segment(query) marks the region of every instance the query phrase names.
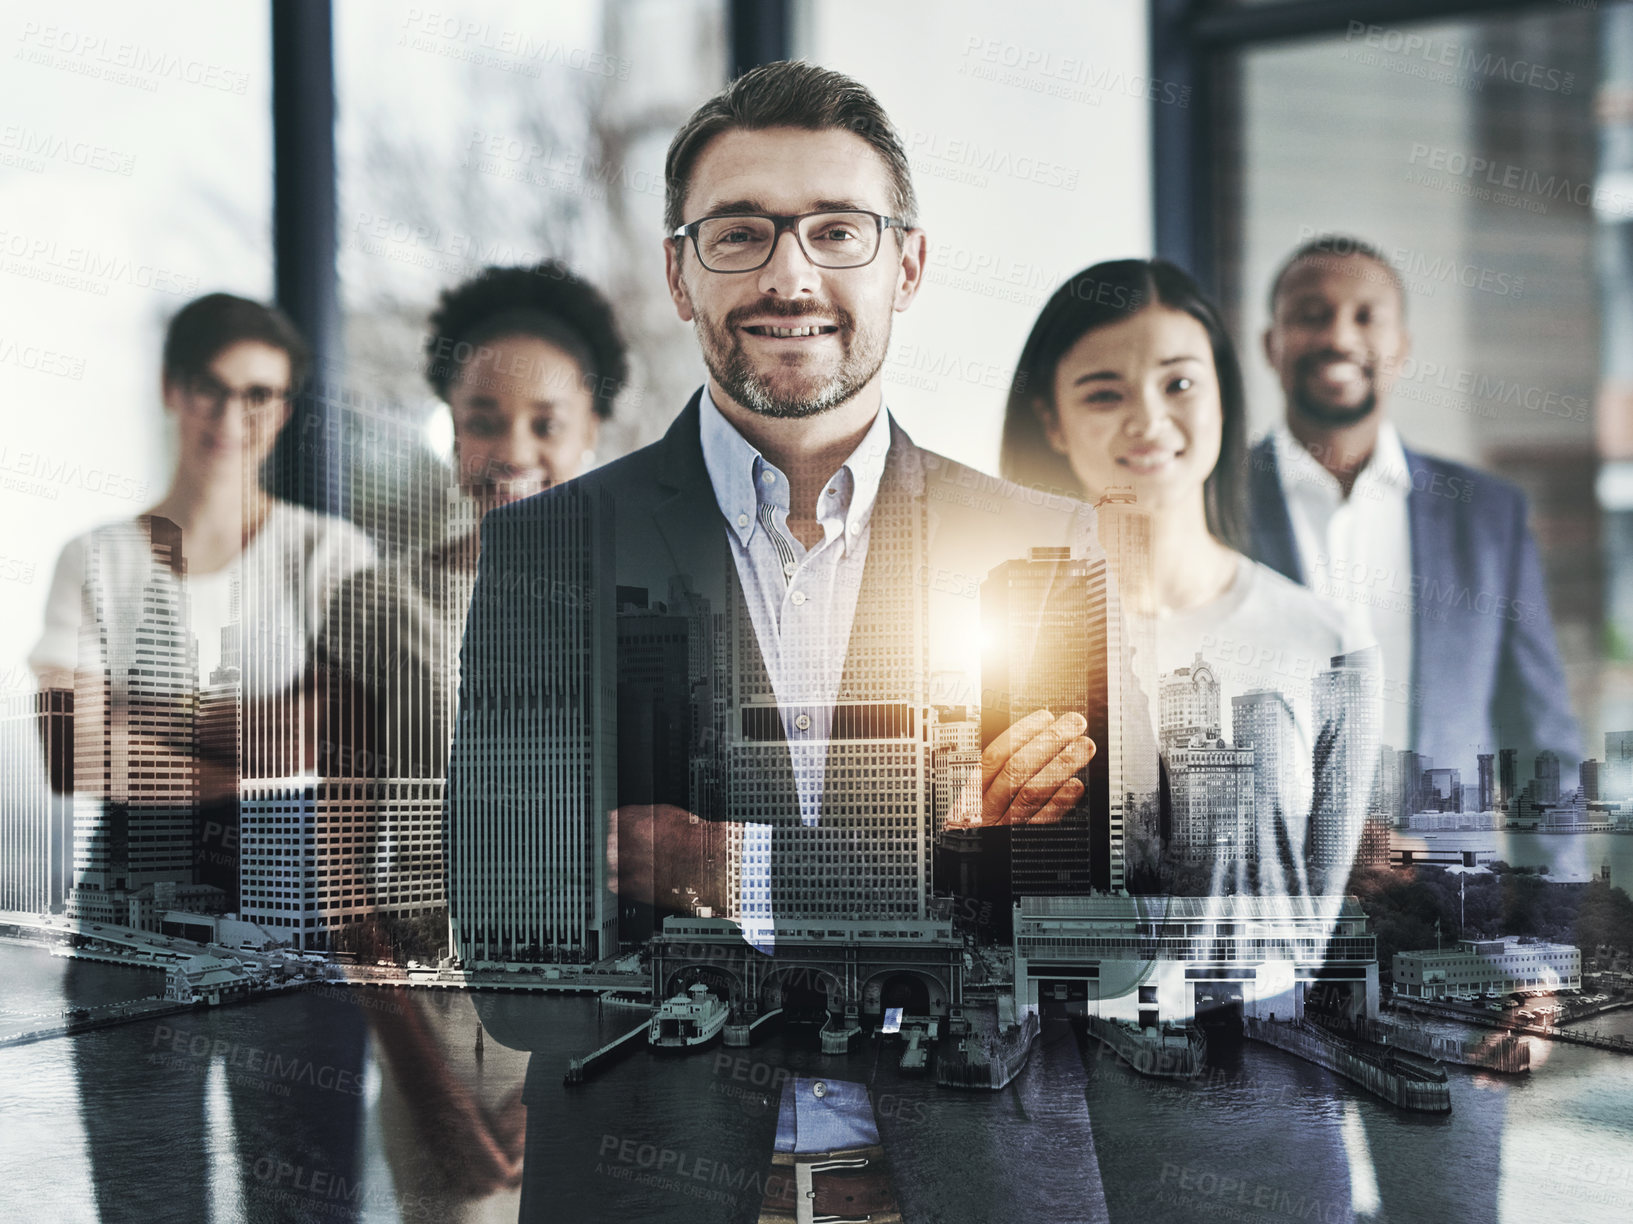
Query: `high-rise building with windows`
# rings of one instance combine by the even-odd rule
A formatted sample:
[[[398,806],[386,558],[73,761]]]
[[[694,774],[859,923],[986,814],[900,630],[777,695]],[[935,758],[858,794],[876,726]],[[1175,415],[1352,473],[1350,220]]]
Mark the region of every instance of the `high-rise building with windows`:
[[[73,775],[74,690],[53,688],[33,693],[15,693],[0,698],[0,909],[40,913],[62,910],[73,883]]]
[[[568,485],[551,492],[550,514],[516,518],[506,540],[526,554],[528,565],[548,567],[532,581],[539,601],[526,626],[486,621],[468,625],[463,643],[468,669],[460,694],[458,725],[474,731],[485,752],[463,762],[467,775],[448,778],[448,887],[455,949],[468,962],[606,958],[617,950],[617,912],[605,854],[611,813],[617,800],[617,627],[611,519],[599,490]],[[484,553],[483,562],[498,582],[521,569],[518,559]],[[546,656],[537,649],[540,638],[553,644]]]
[[[1315,676],[1312,704],[1317,735],[1312,762],[1314,785],[1310,846],[1312,887],[1318,891],[1340,891],[1360,849],[1374,779],[1380,743],[1381,664],[1377,646],[1332,657],[1329,667]]]
[[[1122,889],[1124,881],[1121,754],[1109,735],[1110,709],[1121,709],[1123,676],[1121,629],[1109,598],[1107,564],[1104,555],[1082,556],[1065,547],[1030,548],[1026,558],[1007,561],[992,570],[980,587],[981,615],[986,644],[982,667],[982,740],[988,744],[1008,726],[1040,708],[1059,716],[1071,710],[1085,716],[1088,738],[1108,750],[1098,752],[1080,774],[1086,790],[1073,809],[1054,825],[1016,827],[1011,846],[1011,879],[1014,895],[1077,895]],[[1119,797],[1115,822],[1111,796]]]
[[[1560,797],[1560,763],[1558,755],[1551,750],[1544,750],[1538,754],[1535,760],[1535,776],[1538,784],[1537,791],[1537,800],[1541,803],[1557,803]]]
[[[1482,753],[1477,756],[1477,810],[1481,812],[1493,811],[1496,795],[1494,763],[1496,757],[1491,753]]]
[[[166,520],[148,517],[107,526],[88,537],[83,594],[92,604],[82,622],[74,698],[74,883],[66,909],[73,916],[137,926],[149,920],[140,903],[143,888],[157,883],[192,884],[194,868],[194,823],[199,785],[196,743],[197,650],[191,634],[180,529]],[[120,565],[119,556],[143,556],[142,565]]]
[[[1221,687],[1213,667],[1198,653],[1190,666],[1176,669],[1160,678],[1159,734],[1165,748],[1186,746],[1194,738],[1217,739],[1221,734]]]

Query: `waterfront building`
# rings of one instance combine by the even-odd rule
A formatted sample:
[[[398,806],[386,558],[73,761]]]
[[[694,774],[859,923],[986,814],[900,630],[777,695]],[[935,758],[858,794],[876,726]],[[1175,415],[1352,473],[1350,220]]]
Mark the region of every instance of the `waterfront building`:
[[[1456,948],[1401,952],[1393,956],[1392,975],[1396,990],[1411,997],[1438,999],[1448,995],[1576,990],[1581,988],[1581,952],[1577,947],[1514,936],[1504,936],[1489,940],[1461,939]]]
[[[1148,1026],[1191,1023],[1202,1012],[1222,1006],[1261,1019],[1302,1017],[1307,992],[1316,982],[1343,990],[1351,1017],[1376,1018],[1378,1006],[1377,943],[1357,900],[1338,896],[1225,896],[1021,897],[1015,906],[1013,944],[1017,1017],[1052,999],[1080,1000],[1086,1014]]]

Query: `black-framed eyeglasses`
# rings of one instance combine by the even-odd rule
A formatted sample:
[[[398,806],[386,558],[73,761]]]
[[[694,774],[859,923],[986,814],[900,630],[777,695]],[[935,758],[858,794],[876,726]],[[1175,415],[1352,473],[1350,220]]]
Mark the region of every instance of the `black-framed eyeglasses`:
[[[708,270],[719,273],[744,273],[759,270],[769,262],[782,232],[792,230],[803,254],[815,266],[827,269],[846,269],[866,266],[876,257],[886,228],[909,229],[907,222],[864,210],[827,210],[797,215],[766,215],[738,214],[706,217],[677,228],[670,237],[679,240],[690,238],[700,262]]]
[[[239,399],[248,413],[259,413],[281,405],[289,399],[289,388],[277,388],[256,384],[240,389],[230,388],[208,373],[200,373],[187,380],[186,391],[191,400],[200,407],[213,412],[219,411],[234,398]]]

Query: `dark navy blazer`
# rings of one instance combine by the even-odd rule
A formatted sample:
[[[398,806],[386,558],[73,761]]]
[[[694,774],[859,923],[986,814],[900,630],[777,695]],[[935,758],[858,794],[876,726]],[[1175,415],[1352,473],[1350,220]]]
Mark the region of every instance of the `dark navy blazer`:
[[[1476,753],[1518,748],[1521,779],[1531,776],[1531,755],[1544,748],[1556,750],[1565,762],[1580,759],[1579,731],[1571,710],[1536,546],[1527,524],[1527,500],[1513,484],[1470,467],[1406,450],[1412,489],[1407,498],[1411,560],[1410,588],[1415,608],[1410,688],[1388,696],[1410,700],[1411,745],[1439,765],[1472,766]],[[1255,558],[1301,584],[1307,582],[1280,481],[1273,441],[1267,437],[1253,449],[1250,467],[1251,553]]]

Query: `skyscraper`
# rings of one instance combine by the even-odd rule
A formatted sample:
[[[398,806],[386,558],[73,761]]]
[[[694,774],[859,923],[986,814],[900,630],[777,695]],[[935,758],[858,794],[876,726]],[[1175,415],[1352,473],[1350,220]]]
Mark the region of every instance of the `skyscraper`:
[[[1150,705],[1157,700],[1158,663],[1155,620],[1148,605],[1151,582],[1151,515],[1138,504],[1132,488],[1109,488],[1096,503],[1096,535],[1107,557],[1109,606],[1121,612],[1107,617],[1107,657],[1114,665],[1108,673],[1108,743],[1097,746],[1106,752],[1117,784],[1109,784],[1108,834],[1111,845],[1125,848],[1134,837],[1155,845],[1158,838],[1159,746],[1149,732]],[[1124,854],[1120,849],[1113,862],[1113,889],[1124,887]]]
[[[87,547],[84,592],[98,604],[82,622],[74,701],[74,881],[67,912],[87,919],[138,925],[151,921],[151,907],[142,908],[142,888],[159,883],[192,884],[194,867],[194,811],[197,803],[196,702],[197,652],[191,634],[179,529],[165,519],[145,518],[111,525],[94,534]],[[154,560],[134,568],[116,564],[115,557],[135,551]]]
[[[1593,759],[1583,760],[1579,768],[1579,783],[1584,800],[1597,800],[1601,799],[1603,768],[1601,762]]]
[[[1458,812],[1462,810],[1462,786],[1460,770],[1452,768],[1434,768],[1425,771],[1425,808],[1441,812]]]
[[[35,693],[14,693],[0,698],[0,909],[33,912],[57,911],[63,907],[73,883],[73,768],[74,690],[55,688]]]
[[[1379,751],[1380,703],[1380,655],[1377,647],[1332,657],[1329,668],[1315,676],[1312,705],[1318,734],[1311,765],[1316,789],[1310,843],[1312,887],[1324,892],[1342,888],[1361,841]]]
[[[1537,755],[1535,762],[1535,776],[1538,784],[1537,791],[1537,801],[1541,803],[1557,803],[1560,797],[1560,763],[1558,755],[1551,750],[1544,750]]]
[[[995,567],[981,585],[981,616],[987,643],[982,665],[982,741],[988,743],[1017,720],[1042,707],[1059,716],[1072,710],[1085,716],[1088,736],[1100,750],[1080,774],[1086,790],[1074,809],[1055,825],[1017,827],[1012,840],[1011,877],[1014,895],[1085,895],[1093,889],[1105,891],[1123,887],[1122,828],[1112,824],[1110,794],[1122,795],[1120,756],[1108,733],[1112,679],[1124,676],[1120,658],[1114,658],[1105,558],[1075,556],[1067,547],[1042,547]]]
[[[1519,796],[1519,785],[1517,775],[1517,750],[1513,748],[1498,748],[1498,783],[1496,799],[1497,808],[1512,815],[1516,813],[1516,807]]]
[[[539,601],[528,627],[474,619],[465,634],[466,671],[459,708],[459,726],[482,723],[483,759],[467,762],[468,776],[448,778],[449,896],[455,946],[468,962],[605,957],[616,951],[616,908],[608,876],[605,851],[610,812],[616,800],[617,732],[616,721],[617,631],[612,580],[611,515],[595,503],[606,494],[570,485],[552,491],[550,515],[516,519],[511,537],[534,565],[544,557],[549,573],[532,584]],[[483,564],[498,580],[523,570],[519,559],[484,553]],[[540,633],[555,646],[546,658],[536,648]]]
[[[1410,750],[1402,750],[1399,755],[1400,824],[1404,826],[1406,818],[1423,810],[1427,805],[1427,773],[1434,766],[1431,758]]]
[[[1296,756],[1297,726],[1290,703],[1284,692],[1268,689],[1256,689],[1232,698],[1232,737],[1235,748],[1253,751],[1255,817],[1259,822],[1274,821],[1278,808],[1284,821],[1302,820],[1308,801],[1308,776],[1304,763]]]
[[[1477,755],[1478,783],[1478,812],[1488,812],[1493,810],[1496,797],[1494,770],[1495,754],[1483,753]]]
[[[1604,774],[1602,778],[1602,789],[1605,797],[1618,800],[1633,796],[1633,731],[1605,732],[1604,741]]]

